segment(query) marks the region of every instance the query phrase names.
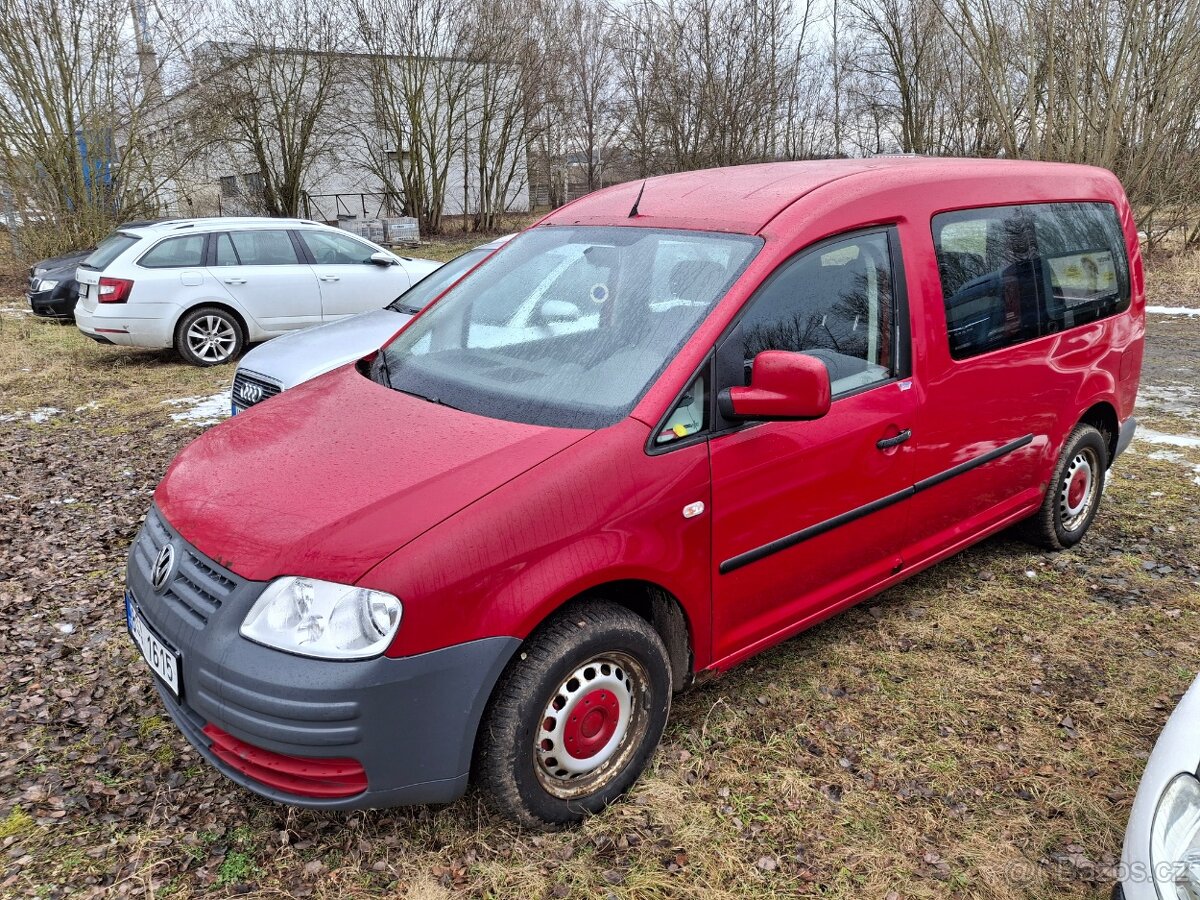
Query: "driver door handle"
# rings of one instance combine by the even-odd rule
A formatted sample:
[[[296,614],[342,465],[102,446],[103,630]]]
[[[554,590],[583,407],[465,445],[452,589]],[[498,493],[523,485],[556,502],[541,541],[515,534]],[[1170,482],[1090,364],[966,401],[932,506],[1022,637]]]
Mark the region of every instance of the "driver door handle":
[[[328,282],[336,282],[340,280],[340,277],[335,275],[322,275],[318,277],[321,281]]]
[[[881,450],[888,449],[900,445],[909,439],[912,435],[911,429],[906,429],[894,436],[878,440],[876,444],[877,448]]]

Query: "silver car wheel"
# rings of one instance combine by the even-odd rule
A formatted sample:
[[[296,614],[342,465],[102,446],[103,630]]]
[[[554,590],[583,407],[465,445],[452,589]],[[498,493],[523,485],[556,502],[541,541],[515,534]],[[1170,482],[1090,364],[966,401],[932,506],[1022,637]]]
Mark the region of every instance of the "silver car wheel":
[[[231,357],[237,342],[235,326],[224,317],[210,314],[199,318],[191,324],[186,333],[185,338],[190,351],[205,362],[214,363],[223,362]]]

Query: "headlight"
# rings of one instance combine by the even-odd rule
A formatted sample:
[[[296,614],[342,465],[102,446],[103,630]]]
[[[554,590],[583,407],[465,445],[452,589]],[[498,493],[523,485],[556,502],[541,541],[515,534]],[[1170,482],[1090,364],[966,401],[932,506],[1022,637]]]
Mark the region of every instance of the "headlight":
[[[1161,795],[1153,820],[1150,842],[1150,860],[1154,881],[1163,900],[1197,900],[1200,896],[1200,781],[1190,774],[1182,774],[1175,777]]]
[[[271,582],[250,611],[240,629],[241,635],[252,641],[298,655],[334,659],[360,659],[378,655],[384,651],[398,630],[402,614],[402,603],[389,593],[314,579],[288,576]]]
[[[36,287],[38,291],[47,291],[55,289],[59,282],[56,280],[41,280]]]

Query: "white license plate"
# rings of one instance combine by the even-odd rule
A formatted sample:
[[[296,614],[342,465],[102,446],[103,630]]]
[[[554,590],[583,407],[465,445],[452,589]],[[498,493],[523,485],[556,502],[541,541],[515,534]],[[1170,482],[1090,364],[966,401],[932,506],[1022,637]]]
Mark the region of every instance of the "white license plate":
[[[168,686],[177,698],[179,695],[179,658],[161,642],[141,619],[128,596],[126,598],[127,623],[131,635],[149,666]]]
[[[89,296],[90,290],[90,285],[80,282],[78,288],[78,293],[81,298],[85,298]]]

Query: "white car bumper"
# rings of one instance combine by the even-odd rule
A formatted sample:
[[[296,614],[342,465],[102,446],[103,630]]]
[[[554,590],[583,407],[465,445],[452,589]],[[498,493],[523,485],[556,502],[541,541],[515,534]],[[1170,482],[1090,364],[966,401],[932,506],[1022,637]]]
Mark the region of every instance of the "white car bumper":
[[[1195,774],[1200,766],[1200,678],[1196,679],[1183,697],[1166,724],[1149,758],[1136,794],[1126,832],[1123,848],[1119,890],[1113,896],[1124,896],[1125,900],[1177,900],[1174,895],[1160,897],[1154,882],[1150,856],[1151,829],[1161,796],[1170,782],[1181,773]]]
[[[173,327],[175,318],[165,306],[154,304],[97,304],[93,301],[87,305],[82,299],[76,309],[76,325],[83,334],[97,341],[124,346],[158,349],[171,348],[174,342]]]

